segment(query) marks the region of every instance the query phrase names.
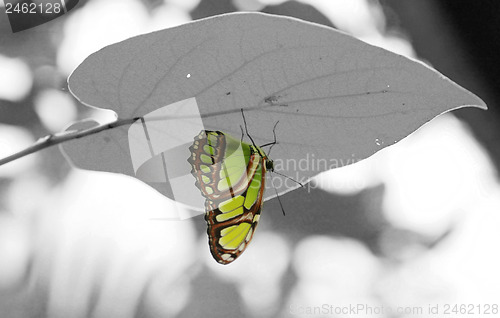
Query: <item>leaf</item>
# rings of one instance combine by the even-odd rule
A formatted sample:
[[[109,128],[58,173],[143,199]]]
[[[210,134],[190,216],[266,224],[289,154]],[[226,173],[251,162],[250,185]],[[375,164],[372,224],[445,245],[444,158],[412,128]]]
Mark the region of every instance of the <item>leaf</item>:
[[[255,13],[238,13],[216,16],[177,27],[135,37],[109,46],[89,56],[69,77],[69,89],[83,104],[115,111],[120,122],[144,116],[144,120],[124,125],[64,144],[63,149],[72,162],[79,168],[120,173],[139,178],[170,198],[201,209],[199,190],[195,188],[187,160],[190,154],[188,148],[200,129],[219,130],[239,138],[243,121],[240,109],[244,110],[250,136],[260,145],[273,141],[273,126],[279,121],[276,130],[278,144],[273,147],[270,156],[274,160],[276,171],[304,183],[320,172],[359,161],[405,137],[436,116],[444,112],[466,106],[487,108],[482,100],[423,64],[367,44],[333,29],[291,18]],[[296,188],[297,184],[278,175],[273,175],[274,185],[280,194]],[[275,191],[266,191],[265,198],[275,197]],[[185,191],[186,195],[181,199],[177,193]],[[81,129],[81,123],[68,129]]]

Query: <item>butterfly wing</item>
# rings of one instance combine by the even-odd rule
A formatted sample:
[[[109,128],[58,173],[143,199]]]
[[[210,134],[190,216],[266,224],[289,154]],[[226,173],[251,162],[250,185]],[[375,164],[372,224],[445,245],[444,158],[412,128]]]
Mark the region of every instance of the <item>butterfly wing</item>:
[[[206,200],[205,204],[206,212],[205,218],[208,226],[209,246],[214,259],[222,264],[228,264],[235,260],[244,251],[251,240],[259,220],[265,184],[265,159],[253,146],[237,140],[226,134],[216,131],[202,131],[195,139],[194,143],[190,148],[192,153],[189,161],[192,166],[192,173],[195,177],[197,186]]]

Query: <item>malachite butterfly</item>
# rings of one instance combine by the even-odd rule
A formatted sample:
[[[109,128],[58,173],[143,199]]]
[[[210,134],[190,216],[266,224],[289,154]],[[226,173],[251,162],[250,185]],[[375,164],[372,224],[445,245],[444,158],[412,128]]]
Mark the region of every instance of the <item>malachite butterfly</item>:
[[[229,264],[241,255],[251,241],[260,217],[265,186],[266,171],[274,171],[273,161],[269,159],[261,148],[253,144],[246,143],[220,131],[213,131],[203,130],[195,137],[190,149],[191,155],[188,161],[192,166],[191,172],[195,178],[196,185],[205,199],[205,219],[208,225],[207,231],[211,253],[216,261],[222,264]]]

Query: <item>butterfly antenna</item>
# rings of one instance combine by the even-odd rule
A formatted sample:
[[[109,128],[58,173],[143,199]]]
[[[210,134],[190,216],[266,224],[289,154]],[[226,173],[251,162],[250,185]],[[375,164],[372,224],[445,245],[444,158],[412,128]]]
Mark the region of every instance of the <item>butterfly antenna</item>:
[[[244,133],[243,128],[240,124],[241,134],[241,142],[243,142],[244,137]]]
[[[254,147],[257,148],[257,147],[253,139],[250,135],[248,131],[246,120],[244,113],[243,108],[241,108],[241,111],[244,123],[246,133],[251,141]]]
[[[273,171],[273,172],[286,178],[298,184],[303,188],[304,188],[304,185],[300,182],[288,176],[276,171]]]

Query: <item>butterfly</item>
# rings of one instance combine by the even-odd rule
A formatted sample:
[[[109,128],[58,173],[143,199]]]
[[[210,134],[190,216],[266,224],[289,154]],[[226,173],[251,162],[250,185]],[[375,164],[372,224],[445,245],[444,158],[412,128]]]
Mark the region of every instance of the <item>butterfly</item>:
[[[260,218],[260,213],[262,208],[266,171],[275,171],[273,162],[262,149],[254,144],[250,144],[234,138],[229,134],[218,131],[202,130],[194,139],[193,143],[190,147],[191,155],[188,160],[192,167],[191,173],[196,179],[195,183],[205,200],[205,219],[208,225],[207,232],[211,254],[219,264],[229,264],[241,255],[251,241]]]

